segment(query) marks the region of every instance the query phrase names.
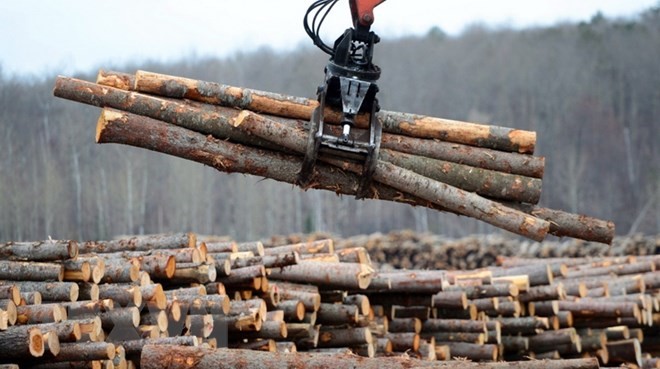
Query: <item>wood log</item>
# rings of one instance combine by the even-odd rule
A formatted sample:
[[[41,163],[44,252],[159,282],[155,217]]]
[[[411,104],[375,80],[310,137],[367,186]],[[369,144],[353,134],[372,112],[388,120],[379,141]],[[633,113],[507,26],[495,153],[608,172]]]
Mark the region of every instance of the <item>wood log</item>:
[[[451,319],[429,319],[424,321],[422,327],[422,332],[426,333],[439,332],[464,332],[485,333],[487,332],[486,323],[482,321]]]
[[[53,323],[60,322],[67,318],[65,310],[58,304],[42,304],[40,305],[34,305],[20,306],[16,307],[17,318],[16,322],[21,325],[30,324]]]
[[[93,253],[108,253],[128,251],[149,251],[155,249],[173,249],[189,247],[196,247],[196,236],[192,233],[180,233],[176,234],[149,235],[143,236],[134,236],[130,238],[124,239],[106,241],[86,242],[79,245],[80,254]]]
[[[388,323],[388,331],[392,333],[410,333],[408,332],[419,334],[422,329],[422,321],[417,318],[399,318],[397,319],[391,319]]]
[[[135,360],[140,360],[142,349],[147,345],[152,345],[165,346],[169,345],[182,346],[192,346],[194,347],[199,346],[199,339],[195,336],[179,336],[175,337],[171,337],[150,339],[145,339],[116,342],[117,345],[124,347],[126,356],[128,359]]]
[[[369,315],[371,310],[371,305],[368,296],[359,294],[348,295],[343,297],[341,302],[346,305],[354,305],[358,307],[360,314],[365,315]]]
[[[273,255],[292,252],[296,252],[300,254],[311,254],[334,253],[334,245],[332,239],[326,239],[324,240],[320,240],[308,242],[294,244],[274,247],[269,247],[264,249],[263,251],[265,255]]]
[[[21,301],[20,288],[18,285],[9,283],[10,284],[0,284],[0,299],[8,299],[12,301],[15,305],[19,305]]]
[[[556,345],[571,344],[575,342],[579,339],[575,328],[566,328],[554,331],[546,331],[529,337],[529,349],[533,352],[544,352],[550,349],[555,349]]]
[[[231,268],[235,269],[258,265],[262,265],[266,268],[279,268],[291,265],[298,264],[300,257],[298,253],[294,251],[285,253],[267,255],[261,256],[255,256],[248,258],[240,258],[234,259],[231,263]]]
[[[100,290],[98,285],[93,283],[83,283],[78,283],[78,298],[81,300],[87,300],[94,301],[100,299]]]
[[[420,344],[420,337],[417,333],[411,332],[403,332],[399,333],[388,333],[385,337],[390,341],[392,346],[392,350],[395,352],[418,351]]]
[[[508,284],[504,283],[502,284],[497,284],[478,286],[460,286],[452,285],[445,288],[446,291],[463,291],[468,299],[474,299],[492,297],[516,297],[519,293],[518,287],[514,284]]]
[[[278,270],[272,270],[270,277],[275,280],[283,279],[283,280],[306,283],[313,283],[323,288],[334,288],[358,290],[364,289],[368,287],[374,270],[364,264],[350,263],[334,263],[312,262],[305,262],[305,263],[294,265]]]
[[[430,333],[422,333],[422,337],[427,338],[434,338],[438,342],[460,342],[471,343],[475,344],[482,345],[486,342],[487,337],[485,333],[463,332],[434,332]]]
[[[284,319],[291,322],[300,322],[304,320],[305,314],[305,306],[301,301],[297,300],[286,300],[279,303],[277,308],[284,312]]]
[[[258,332],[241,332],[236,334],[238,337],[246,339],[272,339],[279,340],[286,339],[288,335],[287,326],[285,322],[281,321],[266,321],[262,323],[261,328]]]
[[[136,74],[135,90],[169,97],[198,99],[203,102],[251,110],[298,119],[309,120],[312,112],[318,104],[315,100],[311,100],[205,82],[139,71]],[[446,141],[491,148],[503,151],[511,151],[525,153],[533,153],[536,139],[536,133],[505,128],[401,113],[381,111],[378,116],[385,132],[425,138],[437,138]],[[327,122],[339,123],[340,115],[327,112],[325,118]],[[357,122],[361,127],[365,127],[364,117]],[[164,89],[165,84],[170,87]]]
[[[538,203],[541,193],[542,183],[541,179],[515,175],[434,159],[407,154],[385,149],[380,151],[380,159],[384,161],[443,183],[490,198],[534,204]]]
[[[62,343],[60,346],[60,351],[58,355],[44,355],[44,359],[48,359],[49,361],[64,362],[102,360],[112,360],[115,356],[115,345],[112,343],[100,342],[76,342],[72,343]]]
[[[50,241],[30,242],[11,242],[0,245],[0,259],[7,260],[41,262],[75,259],[78,254],[78,243],[74,241]]]
[[[42,294],[37,291],[32,291],[34,292],[28,292],[22,293],[20,294],[21,298],[21,300],[19,305],[36,305],[41,304],[43,300],[41,295]]]
[[[63,280],[67,281],[76,282],[89,282],[92,276],[92,269],[90,263],[84,260],[68,260],[62,263],[63,269]],[[98,279],[97,281],[93,283],[98,283]]]
[[[578,359],[555,361],[532,361],[513,363],[500,362],[492,363],[473,363],[464,361],[456,362],[436,362],[420,361],[403,357],[373,358],[366,358],[354,355],[331,355],[299,353],[295,355],[236,349],[210,349],[194,347],[146,345],[143,350],[141,361],[141,369],[156,369],[167,367],[171,369],[196,368],[196,369],[245,367],[246,369],[259,368],[281,368],[298,367],[308,369],[334,367],[357,367],[365,369],[377,368],[381,369],[426,368],[460,368],[503,369],[508,368],[587,369],[594,369],[599,367],[596,359]]]
[[[62,281],[64,276],[64,269],[61,264],[20,261],[10,261],[0,260],[0,280],[33,281]]]
[[[237,244],[237,251],[240,252],[252,252],[256,256],[265,256],[263,243],[259,241],[254,241],[256,242],[242,242]]]
[[[8,360],[24,360],[33,357],[40,357],[44,355],[45,350],[45,346],[42,333],[40,329],[32,326],[14,326],[0,332],[0,349],[3,354],[0,361],[5,362]]]
[[[433,295],[432,300],[433,307],[441,309],[454,309],[465,310],[468,306],[468,302],[467,297],[465,292],[461,291],[442,291]]]
[[[413,270],[411,271],[378,272],[373,276],[376,278],[389,280],[389,288],[381,290],[391,293],[399,292],[412,293],[420,293],[433,294],[443,290],[443,283],[446,283],[446,274],[442,271],[431,271]],[[376,288],[369,288],[370,291],[377,291],[381,289]]]
[[[77,284],[72,282],[42,282],[4,281],[0,281],[0,285],[14,285],[19,287],[21,292],[40,292],[43,301],[61,302],[64,301],[76,301],[78,298],[79,288]]]
[[[261,150],[251,151],[232,149],[232,144],[216,140],[184,130],[180,130],[175,127],[163,125],[152,121],[146,118],[123,113],[115,112],[111,117],[105,112],[97,131],[97,142],[104,143],[121,143],[139,147],[147,148],[204,163],[222,171],[255,172],[255,163],[268,163],[258,166],[261,173],[267,173],[267,177],[293,184],[296,180],[295,174],[299,170],[301,163],[300,159]],[[345,194],[354,194],[358,182],[356,177],[338,176],[332,176],[331,172],[324,172],[323,166],[317,166],[318,171],[315,186],[322,187],[330,183],[334,185],[325,187],[334,191],[338,189]],[[154,132],[154,129],[170,132],[178,131],[172,134],[163,132],[165,136],[175,137],[183,135],[188,137],[186,146],[192,144],[201,146],[196,150],[185,150],[169,145],[165,146],[154,137],[148,141],[143,138],[148,136],[146,132]],[[429,206],[427,201],[412,197],[408,198],[389,188],[375,186],[380,199],[401,201]],[[256,155],[250,157],[249,161],[242,161],[235,157],[238,151],[243,155]],[[229,161],[222,159],[223,165],[218,165],[219,160],[211,159],[213,155],[233,158]],[[211,155],[199,155],[203,145],[205,151],[214,151]],[[290,170],[269,171],[272,167],[285,168],[290,168]],[[133,131],[145,128],[145,135]],[[212,141],[213,145],[204,145],[205,141]],[[220,154],[218,150],[225,150],[226,154]],[[277,160],[278,164],[274,164],[273,160]],[[129,128],[126,132],[122,128]],[[233,167],[227,167],[231,163]],[[331,174],[331,178],[326,177]],[[334,186],[338,183],[342,185]],[[140,140],[135,139],[139,136]]]
[[[448,346],[451,354],[452,358],[465,358],[474,361],[497,361],[498,353],[497,345],[485,344],[478,344],[462,342],[436,342],[436,344]],[[524,362],[525,365],[531,362]],[[519,364],[523,364],[522,362],[518,362]],[[543,367],[549,367],[544,365]]]
[[[357,306],[353,305],[322,303],[317,311],[316,322],[325,325],[331,325],[354,324],[358,322],[359,310]]]
[[[99,283],[132,283],[137,281],[139,276],[140,266],[133,264],[106,263],[105,266],[105,272],[103,277]]]
[[[549,229],[549,223],[491,201],[474,194],[446,184],[441,185],[428,178],[397,166],[391,163],[379,160],[373,175],[373,180],[414,195],[458,214],[469,216],[521,235],[537,240],[542,240]],[[307,138],[307,133],[302,130],[290,129],[282,124],[259,115],[245,111],[235,120],[234,125],[254,135],[270,141],[299,153],[305,153]],[[332,164],[354,173],[361,173],[359,166],[335,160],[325,160]],[[467,202],[471,206],[464,206]]]
[[[608,364],[613,363],[613,364],[620,363],[631,363],[641,367],[642,365],[642,353],[640,344],[637,339],[633,339],[629,340],[624,340],[613,342],[607,342],[606,346],[609,359]]]
[[[126,307],[133,306],[142,306],[142,295],[140,287],[131,285],[119,284],[103,284],[99,286],[99,299],[111,299],[117,305]]]
[[[330,329],[333,327],[324,330],[323,326],[318,339],[318,348],[358,346],[364,344],[371,344],[373,340],[371,332],[368,328],[357,328],[335,329]]]
[[[142,302],[146,303],[146,306],[152,309],[164,310],[167,306],[167,298],[164,292],[162,285],[158,283],[139,287],[140,293],[142,297]]]
[[[171,279],[172,283],[200,283],[202,284],[215,281],[217,277],[216,266],[198,262],[196,263],[178,263]]]
[[[46,332],[53,333],[57,336],[60,343],[69,342],[75,342],[81,339],[82,335],[81,326],[80,322],[87,323],[92,323],[92,319],[79,321],[80,320],[67,320],[62,322],[52,323],[47,323],[36,325],[42,332]]]

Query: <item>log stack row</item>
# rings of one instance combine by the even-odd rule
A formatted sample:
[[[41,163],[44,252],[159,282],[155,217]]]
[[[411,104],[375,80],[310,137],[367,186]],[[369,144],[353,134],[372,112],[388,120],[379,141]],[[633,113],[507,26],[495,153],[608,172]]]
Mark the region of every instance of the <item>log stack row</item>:
[[[493,234],[465,237],[456,239],[440,235],[403,230],[386,234],[378,233],[341,238],[328,233],[308,234],[294,234],[282,236],[272,236],[262,240],[263,244],[274,245],[301,242],[310,240],[332,238],[337,248],[363,247],[368,251],[373,263],[380,269],[394,268],[399,269],[449,269],[467,270],[491,266],[495,263],[497,256],[514,256],[532,258],[571,257],[592,257],[626,255],[649,255],[660,253],[660,237],[639,235],[615,237],[611,245],[574,239],[555,241],[546,240],[542,244],[504,234]]]
[[[358,247],[337,248],[330,239],[267,247],[260,242],[239,243],[185,234],[134,237],[111,241],[82,243],[50,241],[25,244],[6,244],[0,248],[4,260],[20,276],[0,282],[0,332],[0,363],[42,368],[205,367],[232,367],[240,361],[250,369],[265,362],[296,363],[302,368],[336,365],[393,368],[411,367],[476,368],[542,367],[547,368],[596,368],[599,364],[657,365],[648,355],[660,355],[657,336],[660,273],[655,271],[660,257],[584,259],[501,259],[501,267],[464,271],[375,271],[365,248]],[[44,271],[54,267],[64,271],[59,274]]]
[[[97,126],[96,142],[131,145],[196,161],[225,172],[248,173],[288,183],[299,184],[297,177],[307,148],[309,132],[306,125],[318,103],[312,100],[141,71],[133,75],[101,71],[96,84],[62,76],[57,79],[53,93],[59,97],[104,108]],[[394,112],[380,111],[377,118],[383,125],[382,147],[367,197],[422,206],[475,218],[509,231],[540,242],[548,233],[610,244],[615,226],[610,222],[537,206],[541,193],[544,159],[533,155],[537,137],[534,132]],[[364,170],[360,164],[322,157],[305,188],[317,188],[355,196]],[[341,116],[335,111],[326,111],[326,122],[338,124]],[[366,117],[358,116],[356,133],[365,128]]]

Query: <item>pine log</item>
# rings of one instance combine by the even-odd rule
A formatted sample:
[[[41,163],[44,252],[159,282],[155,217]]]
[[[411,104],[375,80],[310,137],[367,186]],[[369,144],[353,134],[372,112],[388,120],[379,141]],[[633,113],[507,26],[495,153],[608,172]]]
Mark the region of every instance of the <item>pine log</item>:
[[[139,287],[142,298],[142,302],[144,302],[148,308],[154,309],[163,310],[167,307],[167,298],[164,292],[163,288],[161,284],[157,283]]]
[[[548,361],[542,360],[511,363],[504,362],[482,363],[475,363],[467,361],[441,362],[421,361],[403,357],[373,358],[366,358],[355,355],[345,354],[330,355],[299,352],[295,355],[258,351],[235,349],[212,349],[196,347],[148,345],[143,348],[140,363],[142,369],[159,369],[163,368],[178,369],[216,369],[246,367],[255,368],[301,368],[310,369],[330,367],[340,369],[346,368],[381,369],[428,368],[471,368],[492,369],[509,368],[584,369],[595,369],[599,367],[597,359],[577,359]]]
[[[61,264],[33,262],[25,261],[10,261],[0,260],[0,280],[33,281],[62,281],[64,276],[64,269]]]
[[[21,301],[21,293],[20,286],[10,283],[8,284],[0,284],[0,299],[8,299],[12,301],[15,305],[19,305]]]
[[[66,301],[77,301],[79,293],[79,288],[77,284],[72,282],[33,282],[5,281],[0,281],[0,285],[15,285],[19,287],[21,292],[40,292],[43,301],[61,302]]]
[[[440,186],[432,180],[384,162],[380,162],[374,180],[390,185],[406,192],[416,192],[416,195],[428,201],[447,207],[452,211],[486,221],[497,226],[536,240],[542,240],[549,229],[549,223],[500,205],[477,195],[463,191],[451,186],[444,185]],[[160,108],[167,105],[177,106],[177,103],[162,101],[151,98],[153,110],[147,108],[147,105],[141,103],[138,109],[130,109],[125,102],[132,101],[128,105],[135,106],[136,99],[124,99],[127,94],[135,98],[151,99],[145,96],[105,87],[101,89],[99,86],[69,79],[60,78],[57,82],[55,93],[62,97],[69,92],[74,95],[68,96],[75,100],[102,106],[108,106],[125,110],[159,119],[169,120],[161,114],[169,110]],[[97,142],[114,142],[107,131],[112,124],[108,120],[126,124],[128,113],[103,114],[97,132]],[[207,128],[202,127],[201,131],[208,132],[208,126],[221,127],[223,123],[216,120],[232,119],[215,114],[204,117],[191,118],[190,122],[205,122]],[[218,137],[227,137],[234,140],[243,133],[238,130],[227,126],[221,134],[213,133]],[[304,152],[306,133],[300,131],[297,152]],[[187,122],[179,106],[175,119],[169,119],[170,122]],[[193,110],[188,113],[191,117],[203,112]],[[163,152],[172,151],[172,147],[156,150]],[[353,165],[350,169],[361,173],[361,169]],[[186,128],[200,131],[200,127],[188,126]],[[144,147],[145,143],[134,142],[135,145]],[[215,166],[217,169],[219,160],[215,160]],[[254,141],[244,137],[243,141]],[[465,202],[469,202],[471,206],[464,206]],[[143,121],[148,119],[138,118]],[[278,142],[278,146],[284,146]],[[292,173],[298,173],[297,169]],[[203,161],[209,160],[199,158]]]
[[[539,286],[532,287],[523,293],[518,296],[518,300],[523,303],[527,303],[533,301],[557,300],[561,300],[566,298],[566,293],[563,284],[560,282],[553,285]]]
[[[116,263],[105,263],[105,272],[103,277],[100,282],[105,283],[132,283],[137,281],[139,276],[140,267],[134,264]]]
[[[75,342],[81,339],[82,335],[81,327],[81,323],[92,323],[92,319],[88,320],[68,320],[61,322],[40,324],[36,326],[43,332],[53,332],[58,338],[60,343],[69,342]]]
[[[305,314],[305,306],[301,301],[297,300],[286,300],[280,302],[277,307],[279,309],[284,312],[284,317],[287,321],[294,322],[300,322],[304,320]]]
[[[21,298],[20,304],[18,305],[37,305],[42,303],[43,299],[40,292],[34,291],[32,292],[28,292],[22,293],[20,294]]]
[[[6,260],[25,261],[54,261],[71,259],[75,259],[78,254],[78,243],[74,241],[43,241],[39,242],[11,242],[0,245],[0,259]]]
[[[92,276],[92,269],[90,263],[84,260],[68,260],[64,262],[63,261],[62,265],[64,269],[63,274],[63,280],[67,281],[78,282],[89,282]],[[94,283],[98,283],[98,279],[97,281]]]
[[[544,352],[550,349],[555,349],[557,345],[567,344],[571,344],[580,339],[574,328],[566,328],[554,331],[546,331],[529,337],[529,349],[533,352]]]
[[[409,332],[419,334],[422,329],[422,321],[417,318],[399,318],[397,319],[391,319],[388,323],[388,331],[392,333],[405,333]]]
[[[4,300],[0,300],[0,311],[3,315],[2,320],[3,318],[2,327],[1,329],[6,329],[8,325],[15,325],[18,317],[17,310],[17,306],[12,300],[6,299],[2,299]]]
[[[310,120],[313,109],[318,105],[317,101],[240,88],[170,76],[137,71],[135,87],[137,91],[159,94],[169,97],[197,99],[207,103],[229,106],[236,108],[252,110],[297,119]],[[437,138],[446,141],[491,148],[499,150],[533,154],[536,138],[535,132],[531,132],[506,128],[401,113],[381,111],[377,118],[382,122],[383,130],[387,132],[425,138]],[[327,122],[339,123],[340,117],[338,113],[327,112],[325,118]],[[358,120],[358,126],[365,127],[365,116]]]
[[[545,317],[530,316],[528,317],[506,318],[497,318],[497,320],[501,326],[501,330],[503,334],[515,334],[519,333],[525,335],[532,335],[537,334],[549,329],[549,320]]]
[[[355,346],[363,344],[369,344],[373,342],[371,331],[367,328],[357,328],[335,329],[331,329],[323,330],[323,326],[318,341],[318,347],[322,348]]]
[[[200,283],[202,284],[216,281],[217,276],[216,271],[216,266],[198,262],[194,263],[178,263],[170,282],[179,284],[188,283]]]
[[[422,337],[427,338],[434,338],[438,342],[460,342],[471,343],[475,344],[482,345],[486,342],[487,337],[485,333],[465,332],[434,332],[430,333],[422,333]]]
[[[371,310],[371,305],[368,296],[364,295],[357,294],[348,295],[343,297],[341,303],[348,305],[353,305],[358,306],[360,314],[365,315],[369,315]]]
[[[44,355],[44,359],[51,361],[61,362],[80,361],[105,360],[112,360],[115,355],[115,346],[113,343],[99,342],[77,342],[73,343],[62,343],[60,346],[60,351],[58,355]]]
[[[66,312],[62,306],[58,304],[50,303],[52,304],[30,305],[16,307],[17,319],[17,323],[22,325],[29,324],[56,323],[67,319]]]
[[[549,223],[486,199],[477,195],[446,184],[439,184],[428,178],[379,159],[373,176],[373,180],[414,195],[448,209],[453,212],[482,220],[496,226],[538,241],[543,240],[549,228]],[[254,135],[265,139],[299,153],[304,153],[306,149],[307,133],[303,130],[291,129],[282,124],[259,115],[245,111],[235,120],[234,125]],[[331,164],[356,173],[362,172],[360,165],[351,165],[339,160],[326,160]]]
[[[359,311],[357,306],[353,305],[322,303],[317,311],[316,322],[325,325],[331,325],[354,324],[358,322]]]
[[[126,239],[112,240],[108,241],[86,242],[79,245],[80,254],[93,253],[108,253],[128,251],[149,251],[155,249],[173,249],[189,247],[195,247],[196,243],[196,238],[194,234],[190,233],[180,233],[176,234],[151,235],[141,236],[136,236]]]
[[[114,112],[109,117],[107,112],[97,130],[97,142],[104,143],[110,142],[127,144],[166,153],[204,163],[222,171],[255,173],[267,173],[267,177],[289,183],[295,183],[297,173],[301,164],[301,159],[262,150],[249,151],[237,149],[230,143],[213,139],[171,126],[163,125],[145,118],[127,114]],[[333,174],[335,170],[319,165],[316,175],[315,186],[335,191],[339,189],[344,194],[355,194],[358,182],[357,177],[349,176],[344,173],[340,175]],[[399,201],[429,206],[429,202],[413,197],[402,197],[400,193],[388,187],[382,186],[373,186],[381,199]],[[193,150],[163,144],[157,137],[186,137],[187,146],[198,146]],[[147,132],[161,131],[162,135],[152,136]],[[236,153],[250,157],[246,162],[242,157],[236,157]],[[555,230],[555,234],[559,234],[561,230]],[[264,165],[254,166],[257,162]],[[280,168],[276,172],[271,168]]]
[[[253,252],[254,255],[259,256],[264,256],[264,248],[263,243],[259,241],[254,241],[256,242],[242,242],[237,244],[237,251],[240,252]]]
[[[281,279],[289,281],[305,283],[312,283],[323,288],[341,288],[346,289],[359,290],[367,288],[374,270],[364,264],[350,263],[335,263],[313,262],[306,262],[299,264],[290,266],[279,270],[273,269],[271,272],[270,278],[277,280]]]
[[[498,350],[497,345],[483,344],[478,344],[463,342],[436,342],[436,344],[447,345],[451,354],[452,358],[465,358],[474,361],[495,361],[498,356]]]
[[[490,198],[534,204],[538,204],[541,194],[542,183],[541,179],[515,175],[434,159],[407,154],[385,149],[381,149],[379,158],[384,161],[443,183]]]
[[[199,339],[195,336],[179,336],[175,337],[133,340],[117,342],[117,345],[124,346],[126,358],[139,361],[143,348],[147,345],[153,345],[164,346],[168,345],[183,346],[191,346],[195,347],[199,345]]]
[[[396,352],[405,352],[409,350],[414,351],[418,351],[420,343],[420,337],[417,333],[411,332],[407,332],[405,333],[388,333],[385,337],[390,341],[392,346],[392,350]]]
[[[417,293],[434,294],[443,290],[443,283],[446,282],[446,274],[442,271],[434,271],[413,270],[409,271],[376,272],[374,278],[389,280],[389,288],[383,291],[390,293],[402,292],[409,293]],[[380,289],[374,288],[369,288],[369,291],[377,291]]]
[[[266,321],[262,323],[261,328],[258,332],[242,332],[235,334],[242,339],[274,339],[279,340],[286,339],[288,334],[287,327],[286,323],[282,321]]]
[[[455,319],[429,319],[423,322],[422,332],[426,333],[439,332],[462,332],[485,333],[487,332],[486,323],[482,321],[465,320]]]
[[[606,346],[609,360],[607,364],[626,363],[631,363],[641,367],[642,365],[642,352],[640,344],[637,339],[632,339],[628,340],[625,340],[613,342],[608,342]]]
[[[13,326],[4,331],[0,331],[0,351],[2,354],[0,361],[5,362],[8,360],[24,360],[31,357],[40,357],[44,355],[45,349],[45,344],[43,339],[43,335],[40,329],[32,326]]]
[[[262,265],[266,268],[279,268],[297,264],[301,258],[297,252],[293,251],[288,253],[275,254],[260,256],[256,256],[248,258],[237,258],[231,262],[231,268],[234,269],[257,265]]]
[[[493,285],[473,286],[464,286],[450,285],[445,288],[446,291],[463,291],[468,299],[474,299],[492,297],[516,297],[519,293],[518,287],[514,284],[491,284]]]
[[[300,254],[311,254],[334,253],[334,244],[332,239],[327,239],[323,240],[320,240],[302,243],[272,247],[265,248],[263,251],[265,255],[274,255],[283,253],[294,252],[294,251]]]
[[[100,299],[99,285],[92,283],[79,283],[78,286],[79,291],[78,292],[78,298],[81,300],[87,300],[94,301]]]
[[[142,296],[140,287],[131,285],[119,284],[103,284],[99,286],[99,299],[109,299],[113,300],[114,304],[122,307],[137,306],[141,306],[142,302]]]

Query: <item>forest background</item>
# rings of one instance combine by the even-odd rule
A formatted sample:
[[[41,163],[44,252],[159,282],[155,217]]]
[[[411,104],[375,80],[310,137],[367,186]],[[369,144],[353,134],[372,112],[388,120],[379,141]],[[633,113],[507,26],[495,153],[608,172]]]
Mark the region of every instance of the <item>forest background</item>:
[[[541,205],[615,221],[618,235],[638,232],[660,234],[660,7],[654,7],[631,19],[609,19],[598,13],[589,21],[517,30],[474,26],[453,37],[434,27],[426,35],[384,40],[377,48],[375,59],[382,69],[380,101],[384,109],[533,130],[538,133],[537,155],[547,157]],[[98,109],[56,99],[51,95],[55,74],[42,78],[23,78],[6,75],[0,68],[0,242],[52,238],[85,240],[106,239],[114,235],[185,231],[230,236],[238,240],[253,240],[275,234],[326,231],[345,236],[410,228],[454,237],[498,231],[480,222],[430,210],[373,200],[362,201],[318,191],[307,191],[251,176],[223,174],[202,165],[134,148],[93,143]],[[224,58],[186,57],[171,63],[144,62],[103,67],[128,72],[140,69],[311,98],[321,80],[327,56],[313,47],[304,47],[287,53],[265,48]],[[95,70],[74,77],[95,80]]]

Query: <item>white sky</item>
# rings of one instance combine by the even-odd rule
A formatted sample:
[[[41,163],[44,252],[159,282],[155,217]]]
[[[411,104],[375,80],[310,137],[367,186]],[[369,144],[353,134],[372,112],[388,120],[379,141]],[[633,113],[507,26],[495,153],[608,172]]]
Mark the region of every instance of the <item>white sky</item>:
[[[116,0],[110,1],[88,0],[5,0],[0,3],[0,65],[4,73],[23,76],[36,75],[71,74],[76,71],[92,71],[101,66],[112,67],[129,61],[152,60],[178,60],[193,54],[200,56],[225,56],[238,51],[249,51],[262,46],[269,46],[279,51],[312,44],[302,28],[302,17],[313,0],[245,0],[241,1],[217,0]],[[574,21],[587,20],[599,10],[608,17],[631,16],[660,3],[656,0],[473,0],[454,1],[434,0],[388,0],[375,10],[376,23],[373,28],[382,38],[424,33],[435,25],[454,36],[470,24],[483,23],[488,25],[522,27],[553,24],[559,21]],[[351,23],[347,1],[341,0],[323,26],[326,43],[331,43]]]

